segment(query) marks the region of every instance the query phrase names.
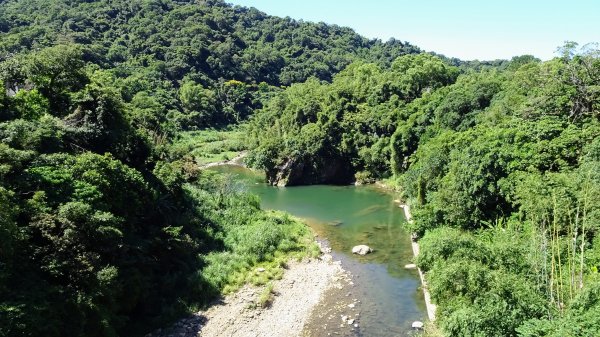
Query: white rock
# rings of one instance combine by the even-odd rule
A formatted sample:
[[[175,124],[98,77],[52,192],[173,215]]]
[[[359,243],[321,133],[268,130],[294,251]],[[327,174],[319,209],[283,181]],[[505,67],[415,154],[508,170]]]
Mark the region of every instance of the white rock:
[[[265,268],[259,267],[261,268],[257,268],[256,270],[257,272],[261,272],[261,273],[265,271]]]
[[[414,321],[412,324],[412,328],[415,329],[422,329],[424,325],[424,323],[420,321]]]
[[[365,255],[372,252],[372,250],[369,246],[365,245],[357,245],[352,248],[352,253],[354,254]]]
[[[353,303],[351,304],[349,304],[348,307],[350,308],[354,308],[355,306],[355,304]]]
[[[403,268],[408,269],[415,269],[416,267],[416,265],[414,264],[408,264]]]
[[[347,322],[348,325],[350,325],[354,324],[354,321],[356,320],[352,319],[348,319]]]

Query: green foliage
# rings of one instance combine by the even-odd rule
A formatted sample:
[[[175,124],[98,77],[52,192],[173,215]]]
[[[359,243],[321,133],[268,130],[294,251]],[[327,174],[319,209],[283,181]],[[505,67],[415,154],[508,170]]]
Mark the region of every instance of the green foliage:
[[[29,55],[23,68],[26,76],[32,83],[38,89],[53,102],[60,102],[68,91],[74,91],[82,86],[85,82],[85,74],[83,70],[84,64],[82,57],[83,53],[80,47],[72,44],[66,45],[59,45],[43,49]],[[55,109],[60,106],[54,106]]]
[[[273,290],[273,283],[268,283],[263,290],[260,295],[257,301],[259,306],[264,308],[268,306],[272,300],[273,296],[272,292]]]
[[[441,227],[430,232],[419,241],[424,253],[418,255],[417,263],[422,270],[426,272],[432,269],[436,261],[440,259],[447,260],[453,257],[464,257],[469,256],[469,258],[475,261],[484,262],[489,258],[488,252],[483,249],[486,248],[471,235],[456,229]],[[476,257],[471,254],[480,254]]]
[[[391,84],[398,89],[401,94],[401,98],[407,101],[411,101],[419,97],[425,92],[431,91],[454,82],[459,73],[458,69],[447,64],[437,57],[427,54],[420,54],[418,55],[409,55],[397,59],[391,64],[392,76],[401,75]]]
[[[554,319],[535,319],[525,322],[518,330],[519,336],[528,337],[548,337],[569,336],[576,337],[591,336],[597,333],[599,326],[598,318],[600,314],[599,295],[598,291],[599,285],[597,280],[587,287],[569,304],[568,308],[562,316]]]
[[[21,90],[14,96],[13,100],[14,100],[12,108],[15,109],[18,114],[22,118],[26,120],[37,120],[48,112],[49,106],[48,99],[41,94],[36,88],[31,90]]]
[[[179,122],[183,125],[198,125],[200,126],[213,125],[213,120],[217,119],[216,112],[216,96],[214,92],[204,88],[199,84],[195,84],[191,82],[186,82],[182,84],[179,93],[180,98],[183,108],[187,115],[186,118],[197,119],[197,121],[191,121]]]
[[[252,120],[249,128],[256,145],[248,161],[251,165],[265,170],[271,183],[278,183],[278,172],[289,170],[287,184],[332,182],[337,183],[348,183],[358,171],[367,171],[377,178],[389,176],[390,172],[388,144],[405,105],[424,93],[453,82],[457,75],[457,69],[444,63],[441,59],[427,54],[403,56],[394,61],[390,69],[385,71],[376,65],[358,62],[351,65],[335,77],[331,84],[320,83],[314,78],[302,84],[292,86],[273,98]]]
[[[531,289],[531,285],[521,280],[518,276],[502,273],[491,273],[490,279],[484,283],[490,288],[482,289],[481,294],[469,305],[456,305],[447,309],[451,313],[439,324],[449,335],[466,336],[518,336],[515,330],[526,318],[542,316],[545,312],[543,297]]]
[[[509,228],[498,228],[475,235],[455,229],[443,227],[429,232],[420,240],[422,251],[417,260],[418,265],[427,272],[428,285],[432,298],[438,305],[439,326],[449,335],[472,336],[516,336],[516,330],[524,320],[534,317],[543,317],[547,310],[546,303],[541,289],[536,286],[535,280],[530,273],[533,263],[539,262],[526,259],[528,252],[525,238]]]
[[[417,262],[426,272],[433,299],[440,306],[439,327],[450,336],[516,336],[518,331],[552,331],[555,323],[578,319],[568,315],[570,305],[597,278],[600,256],[597,236],[600,213],[592,196],[600,194],[598,139],[600,135],[598,112],[598,51],[592,48],[577,50],[571,42],[565,46],[563,57],[544,62],[525,56],[496,64],[462,63],[463,73],[433,55],[405,55],[393,61],[388,68],[362,62],[353,63],[327,83],[312,79],[275,95],[251,120],[252,143],[249,164],[266,171],[268,180],[274,184],[303,184],[357,180],[387,179],[400,186],[403,196],[412,206],[414,221],[406,226],[421,238],[422,250]],[[598,316],[592,311],[583,321]],[[575,336],[581,332],[567,331]]]
[[[409,125],[398,129],[392,143],[397,175],[407,197],[413,200],[415,221],[409,228],[421,235],[422,250],[418,263],[426,270],[432,296],[440,308],[439,325],[447,335],[476,336],[576,336],[593,335],[598,314],[594,304],[579,311],[579,297],[593,292],[596,287],[598,268],[596,249],[599,215],[596,203],[590,198],[600,192],[597,149],[599,134],[595,97],[585,92],[597,84],[578,72],[588,68],[591,74],[597,71],[597,53],[586,51],[582,53],[543,63],[527,62],[518,67],[510,67],[493,82],[484,104],[457,120],[466,125],[430,122],[435,111],[460,112],[460,105],[447,107],[444,101],[452,98],[452,91],[442,90],[416,102],[423,103],[409,119]],[[478,231],[474,235],[454,229],[439,226],[449,226]]]
[[[13,148],[23,150],[30,150],[42,153],[47,153],[64,150],[66,145],[64,138],[65,131],[62,129],[60,120],[49,115],[44,115],[39,120],[31,121],[23,119],[18,119],[0,123],[0,136],[4,144],[8,144]]]
[[[254,265],[272,261],[276,266],[267,275],[274,278],[279,275],[279,265],[292,254],[304,255],[310,252],[312,237],[304,224],[283,214],[271,214],[260,210],[258,200],[229,186],[225,178],[199,176],[198,169],[176,161],[171,163],[157,162],[153,175],[136,170],[109,154],[100,155],[89,152],[74,155],[62,153],[40,154],[12,149],[2,143],[1,149],[0,222],[1,241],[0,270],[3,335],[116,335],[139,335],[184,313],[187,307],[205,304],[222,291],[250,280],[244,277]]]
[[[9,87],[15,89],[24,87],[18,77],[28,77],[40,92],[50,98],[54,110],[63,110],[68,103],[67,91],[74,91],[86,84],[83,75],[86,60],[104,69],[110,69],[121,82],[118,86],[128,104],[139,92],[156,98],[164,111],[153,116],[163,119],[168,111],[168,120],[159,120],[160,132],[172,132],[173,125],[185,129],[228,124],[248,117],[254,109],[262,106],[258,99],[264,94],[258,84],[263,83],[272,89],[304,81],[313,76],[327,81],[357,58],[387,66],[398,56],[421,51],[408,43],[395,40],[384,42],[364,38],[348,28],[270,16],[253,8],[236,7],[220,0],[198,2],[169,0],[158,3],[142,1],[108,1],[27,0],[0,3],[0,20],[1,24],[0,61],[4,61],[9,54],[11,66],[0,67],[7,76]],[[27,54],[32,49],[42,49],[37,53]],[[157,132],[155,124],[149,131]]]
[[[224,250],[210,253],[205,258],[207,265],[203,272],[203,277],[207,283],[217,289],[233,290],[252,279],[252,274],[247,273],[254,266],[272,263],[278,268],[291,253],[300,254],[299,257],[310,254],[311,240],[310,233],[306,226],[297,220],[290,219],[287,215],[279,213],[263,214],[256,212],[245,215],[238,210],[237,214],[222,214],[224,227],[223,232],[225,236],[223,238]],[[264,271],[265,275],[269,275],[269,271]]]

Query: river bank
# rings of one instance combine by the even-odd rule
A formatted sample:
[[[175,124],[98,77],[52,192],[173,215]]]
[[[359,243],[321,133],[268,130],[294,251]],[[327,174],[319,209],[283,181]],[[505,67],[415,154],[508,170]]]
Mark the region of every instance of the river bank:
[[[417,268],[420,278],[423,291],[424,298],[427,310],[428,317],[431,322],[435,321],[437,306],[432,303],[430,294],[428,290],[427,283],[425,279],[425,275],[420,268]],[[407,223],[412,221],[412,215],[410,211],[410,207],[406,204],[399,204],[399,207],[403,209]],[[411,242],[413,253],[415,258],[419,255],[420,247],[414,236],[411,238]]]
[[[428,289],[426,280],[424,274],[420,268],[417,268],[419,275],[424,298],[426,306],[427,312],[428,317],[431,322],[435,321],[436,316],[437,306],[431,301],[431,297]],[[403,203],[398,199],[394,200],[403,211],[407,222],[412,222],[412,216],[409,205]],[[374,185],[385,190],[392,192],[398,192],[397,187],[393,187],[390,185],[382,181],[376,181]],[[414,235],[411,235],[411,245],[414,257],[415,258],[419,255],[420,247]]]
[[[314,309],[323,299],[326,292],[333,288],[342,289],[349,284],[349,277],[339,264],[333,261],[331,256],[323,249],[323,253],[318,259],[306,259],[302,261],[291,261],[287,264],[282,278],[273,282],[271,293],[271,299],[265,308],[261,307],[261,296],[264,296],[266,286],[258,287],[247,285],[238,291],[218,300],[210,307],[176,323],[171,328],[159,330],[146,337],[194,337],[198,336],[209,337],[225,336],[236,337],[261,336],[270,337],[291,337],[302,336],[304,325]]]

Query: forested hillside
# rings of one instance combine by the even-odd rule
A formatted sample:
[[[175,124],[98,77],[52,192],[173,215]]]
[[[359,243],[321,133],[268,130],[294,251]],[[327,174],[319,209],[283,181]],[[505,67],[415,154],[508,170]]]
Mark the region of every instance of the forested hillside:
[[[600,331],[600,236],[600,203],[600,53],[593,45],[579,49],[575,43],[567,43],[555,59],[543,63],[530,56],[517,57],[497,68],[483,67],[462,72],[442,59],[428,54],[399,56],[388,68],[369,62],[354,62],[328,83],[314,79],[295,85],[276,95],[252,118],[249,129],[254,141],[248,163],[266,171],[271,183],[283,185],[385,181],[397,187],[412,207],[415,220],[409,227],[420,239],[422,251],[417,263],[426,273],[433,301],[438,304],[437,325],[445,336],[594,336]]]
[[[256,197],[245,194],[231,179],[200,170],[195,157],[189,154],[195,141],[181,131],[212,127],[218,128],[243,121],[283,86],[313,77],[326,81],[357,58],[386,65],[398,56],[419,51],[414,46],[396,41],[370,41],[345,28],[272,17],[256,10],[232,6],[220,1],[117,1],[19,0],[0,2],[0,166],[0,336],[139,336],[164,325],[247,281],[262,283],[278,274],[287,256],[313,254],[312,236],[304,225],[284,214],[261,211]],[[246,272],[259,264],[266,268],[260,279],[250,279]]]
[[[403,54],[418,52],[418,48],[395,40],[384,43],[377,40],[367,40],[348,28],[304,22],[270,16],[255,9],[231,6],[220,0],[192,1],[149,0],[145,1],[104,1],[28,0],[3,2],[0,14],[0,60],[15,59],[19,54],[53,45],[72,43],[82,45],[83,60],[109,70],[118,80],[124,100],[134,106],[147,128],[166,132],[178,127],[188,129],[236,122],[248,116],[260,103],[259,98],[277,86],[301,82],[312,76],[326,81],[354,60],[364,59],[384,65]]]

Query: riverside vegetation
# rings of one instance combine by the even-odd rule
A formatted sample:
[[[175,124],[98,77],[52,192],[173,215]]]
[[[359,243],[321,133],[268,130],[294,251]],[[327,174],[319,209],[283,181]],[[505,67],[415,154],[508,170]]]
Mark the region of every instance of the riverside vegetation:
[[[413,209],[414,223],[408,227],[420,237],[421,251],[417,263],[426,273],[432,298],[438,306],[437,323],[439,334],[453,336],[593,336],[600,331],[600,283],[598,271],[600,263],[600,205],[597,200],[600,195],[600,52],[591,45],[580,49],[573,42],[560,48],[560,56],[545,63],[525,55],[498,66],[461,71],[440,58],[429,54],[408,55],[397,58],[388,68],[362,61],[353,63],[327,83],[316,79],[292,86],[274,97],[252,117],[249,126],[253,139],[248,164],[265,170],[272,184],[286,185],[383,180],[398,187]]]
[[[243,148],[250,150],[247,164],[265,171],[271,184],[288,185],[382,180],[399,187],[413,208],[414,222],[409,228],[419,235],[422,249],[417,263],[427,274],[432,298],[438,305],[438,333],[453,336],[591,336],[600,331],[600,242],[598,238],[600,181],[600,62],[598,49],[567,43],[556,58],[545,63],[526,55],[508,61],[467,62],[424,53],[406,42],[367,40],[347,28],[269,16],[254,9],[232,6],[217,0],[193,1],[149,0],[118,1],[14,0],[0,2],[0,159],[0,336],[96,336],[143,335],[247,281],[265,283],[279,275],[277,267],[291,255],[315,254],[312,235],[304,225],[284,213],[262,211],[257,197],[245,193],[234,180],[197,168],[208,160],[224,160]],[[268,270],[256,280],[247,272],[259,264]],[[234,131],[209,131],[243,123]]]

